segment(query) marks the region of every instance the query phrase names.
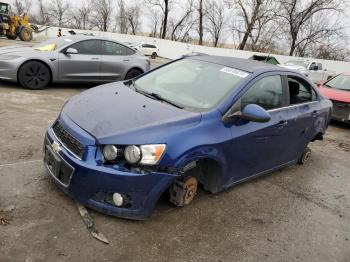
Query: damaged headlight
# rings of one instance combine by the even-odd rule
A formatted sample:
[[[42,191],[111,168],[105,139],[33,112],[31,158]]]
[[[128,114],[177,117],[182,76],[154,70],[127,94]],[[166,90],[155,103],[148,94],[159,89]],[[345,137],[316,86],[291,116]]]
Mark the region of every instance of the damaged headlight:
[[[156,165],[164,154],[166,146],[165,144],[151,144],[149,145],[140,145],[142,146],[130,145],[125,147],[112,145],[104,145],[102,152],[104,157],[106,161],[114,161],[122,157],[129,163],[131,164],[152,165]]]

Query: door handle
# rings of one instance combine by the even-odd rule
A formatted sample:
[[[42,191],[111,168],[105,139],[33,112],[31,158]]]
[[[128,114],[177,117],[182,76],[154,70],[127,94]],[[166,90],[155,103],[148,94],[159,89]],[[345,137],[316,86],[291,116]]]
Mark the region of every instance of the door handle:
[[[131,61],[128,59],[123,59],[124,63],[125,62]]]
[[[99,60],[99,58],[97,57],[94,57],[90,59],[94,60]]]
[[[278,128],[282,128],[288,125],[288,121],[285,120],[281,120],[277,125]]]
[[[318,113],[315,109],[311,114],[312,117],[317,117],[318,115]]]

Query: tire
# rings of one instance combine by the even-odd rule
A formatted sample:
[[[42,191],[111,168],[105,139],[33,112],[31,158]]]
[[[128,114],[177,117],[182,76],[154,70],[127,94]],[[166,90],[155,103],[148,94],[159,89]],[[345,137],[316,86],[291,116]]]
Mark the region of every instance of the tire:
[[[33,38],[32,30],[26,27],[23,27],[20,32],[19,35],[19,36],[21,40],[26,42],[30,42]]]
[[[18,79],[21,85],[26,88],[36,90],[42,89],[46,87],[49,83],[51,79],[50,71],[48,67],[44,64],[40,62],[36,61],[31,61],[22,65],[18,73]]]
[[[157,54],[156,52],[153,52],[151,56],[152,59],[156,59],[158,55]]]
[[[126,80],[132,79],[138,76],[143,73],[140,69],[132,68],[134,69],[129,70],[125,77],[125,81]]]
[[[298,159],[298,164],[301,165],[307,164],[306,163],[310,157],[311,155],[311,149],[308,147],[307,146],[303,153],[299,160]]]
[[[6,35],[7,39],[14,40],[17,38],[17,35]]]

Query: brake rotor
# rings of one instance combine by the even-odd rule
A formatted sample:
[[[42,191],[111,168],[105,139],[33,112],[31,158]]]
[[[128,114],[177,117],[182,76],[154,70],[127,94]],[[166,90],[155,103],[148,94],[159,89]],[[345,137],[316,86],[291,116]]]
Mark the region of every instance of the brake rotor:
[[[171,187],[169,191],[170,191],[170,202],[171,202],[177,206],[184,206],[190,204],[194,198],[197,192],[198,184],[198,180],[194,177],[189,176],[181,180],[177,180]]]

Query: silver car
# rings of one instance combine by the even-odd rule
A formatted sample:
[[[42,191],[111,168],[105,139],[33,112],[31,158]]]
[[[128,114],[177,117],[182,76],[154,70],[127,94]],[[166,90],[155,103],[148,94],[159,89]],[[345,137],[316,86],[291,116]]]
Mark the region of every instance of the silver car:
[[[98,83],[118,81],[133,78],[150,70],[150,59],[138,53],[134,50],[118,42],[106,39],[91,36],[79,35],[56,38],[48,40],[33,47],[20,47],[16,46],[0,48],[0,79],[11,81],[18,82],[24,87],[32,89],[41,89],[45,87],[50,83],[81,82],[87,82]]]

